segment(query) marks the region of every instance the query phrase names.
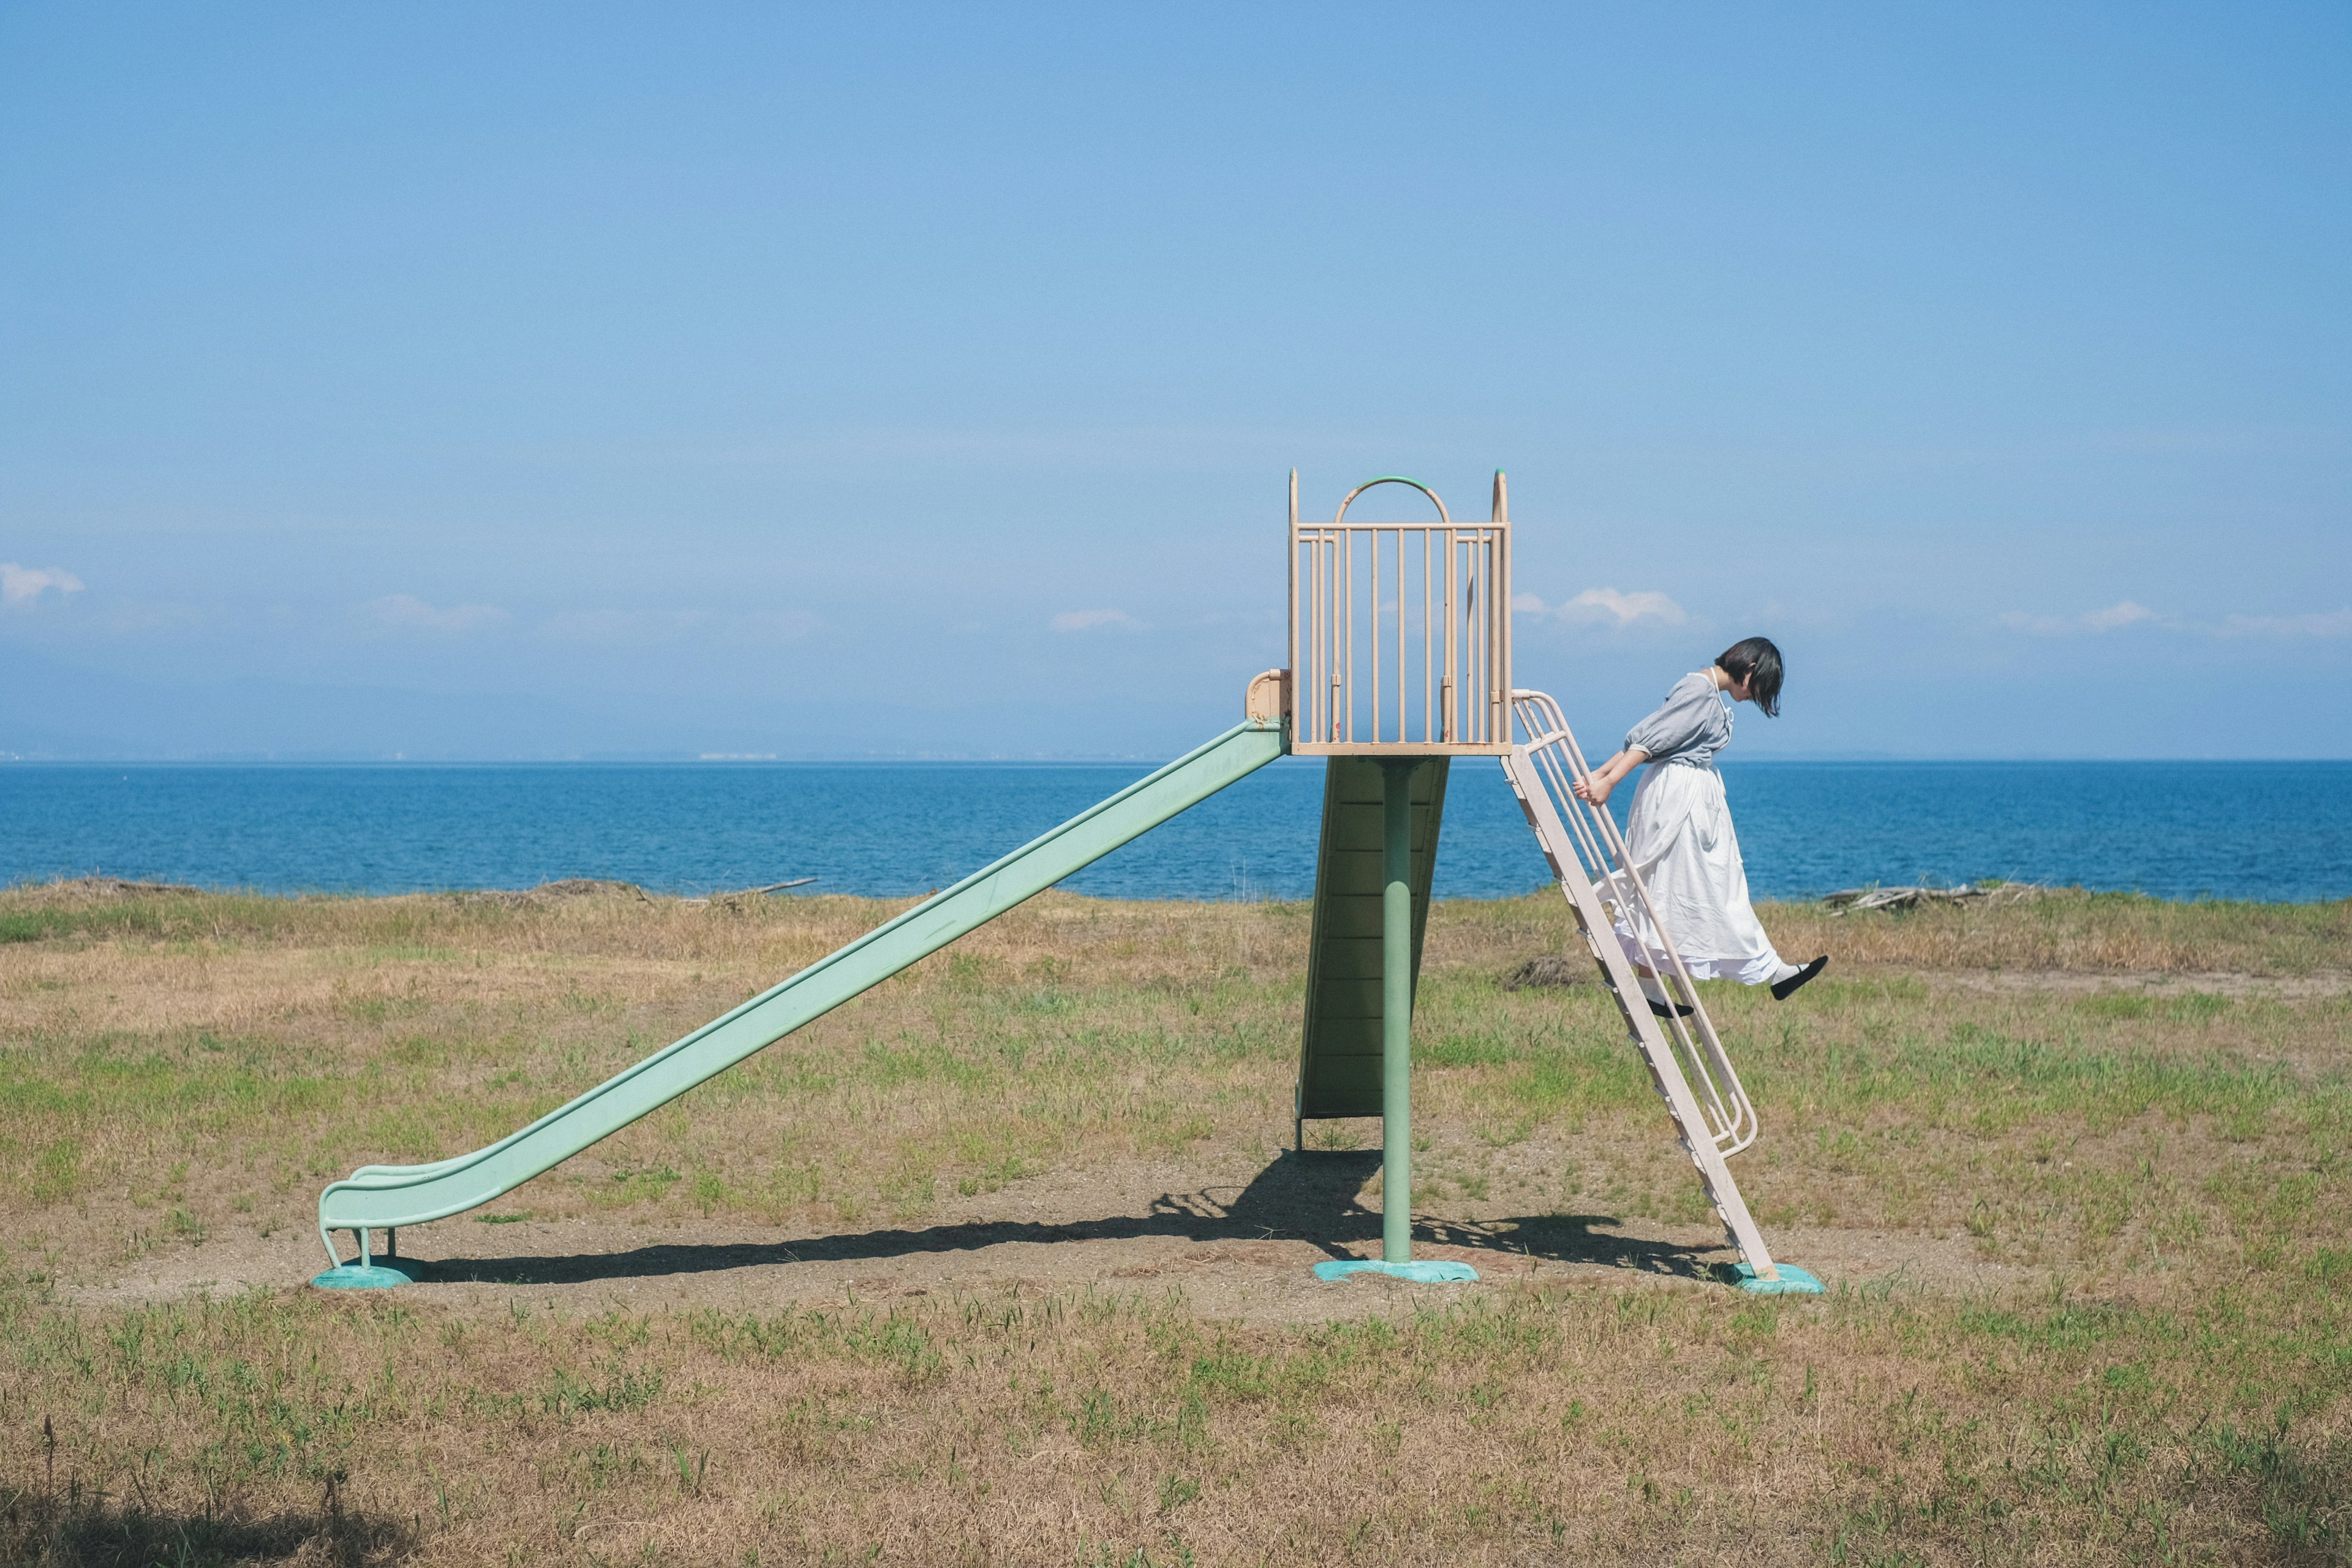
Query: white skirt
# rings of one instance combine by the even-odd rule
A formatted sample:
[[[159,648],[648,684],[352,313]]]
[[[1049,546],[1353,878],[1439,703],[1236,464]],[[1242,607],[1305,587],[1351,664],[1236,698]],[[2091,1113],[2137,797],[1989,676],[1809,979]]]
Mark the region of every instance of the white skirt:
[[[1767,983],[1784,966],[1752,910],[1745,871],[1719,774],[1711,769],[1666,764],[1650,766],[1634,797],[1626,837],[1632,866],[1694,980],[1730,978],[1750,985]],[[1632,900],[1620,899],[1616,935],[1630,959],[1657,973],[1672,972],[1650,921],[1642,919],[1639,931],[1623,916]]]

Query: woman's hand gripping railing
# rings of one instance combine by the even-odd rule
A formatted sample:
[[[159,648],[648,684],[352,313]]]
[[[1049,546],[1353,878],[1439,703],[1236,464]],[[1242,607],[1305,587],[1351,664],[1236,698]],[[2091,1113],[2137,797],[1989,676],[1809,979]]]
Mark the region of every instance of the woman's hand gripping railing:
[[[1686,1079],[1693,1084],[1713,1142],[1727,1157],[1752,1144],[1759,1131],[1756,1112],[1699,997],[1695,982],[1632,863],[1624,839],[1605,806],[1595,806],[1573,793],[1571,782],[1590,779],[1592,773],[1555,700],[1542,692],[1517,689],[1512,693],[1515,714],[1525,735],[1523,744],[1575,842],[1575,849],[1612,912],[1645,951],[1647,964],[1666,984],[1666,994],[1692,1011],[1660,1019]],[[1595,941],[1616,940],[1614,931],[1591,933]],[[1628,1008],[1644,1005],[1642,998],[1623,998]],[[1657,939],[1654,951],[1643,935],[1644,929]]]

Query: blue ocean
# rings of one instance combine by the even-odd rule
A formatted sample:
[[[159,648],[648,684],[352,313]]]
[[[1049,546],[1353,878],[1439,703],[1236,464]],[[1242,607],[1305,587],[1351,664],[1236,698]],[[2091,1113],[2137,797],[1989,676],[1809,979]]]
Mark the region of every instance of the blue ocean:
[[[664,892],[694,893],[816,877],[809,891],[899,896],[946,886],[1141,776],[1144,764],[906,763],[887,764],[100,765],[24,763],[0,767],[0,883],[94,874],[278,892],[385,892],[526,887],[566,877],[614,878]],[[1766,763],[1726,765],[1727,786],[1755,896],[1792,900],[1870,884],[1952,884],[1991,877],[2163,896],[2300,901],[2352,898],[2352,763]],[[1075,891],[1111,898],[1215,900],[1306,897],[1312,889],[1322,766],[1295,759],[1265,769],[1069,879]],[[1546,871],[1497,765],[1472,758],[1454,764],[1436,878],[1441,898],[1520,895],[1545,883]]]

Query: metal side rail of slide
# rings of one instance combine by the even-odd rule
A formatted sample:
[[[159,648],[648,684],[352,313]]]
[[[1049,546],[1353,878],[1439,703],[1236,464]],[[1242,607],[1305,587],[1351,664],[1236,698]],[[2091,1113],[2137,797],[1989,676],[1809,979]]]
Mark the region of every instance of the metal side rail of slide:
[[[425,1165],[368,1165],[324,1189],[319,1203],[320,1233],[334,1268],[313,1282],[327,1287],[390,1286],[417,1277],[417,1266],[396,1257],[396,1229],[452,1216],[500,1196],[1273,761],[1285,751],[1281,720],[1255,717],[852,942],[495,1144],[468,1154]],[[331,1237],[338,1230],[355,1231],[361,1249],[356,1262],[343,1263]],[[385,1233],[382,1258],[373,1255],[372,1234]]]
[[[1541,691],[1514,690],[1512,708],[1523,738],[1502,760],[1506,773],[1596,961],[1733,1247],[1740,1253],[1741,1288],[1764,1294],[1819,1293],[1821,1283],[1803,1269],[1774,1261],[1729,1172],[1727,1159],[1756,1141],[1758,1119],[1670,933],[1632,866],[1624,842],[1611,814],[1574,795],[1570,784],[1591,773],[1555,700]],[[1639,989],[1640,976],[1618,935],[1621,928],[1634,934],[1667,996],[1689,1011],[1661,1019]]]

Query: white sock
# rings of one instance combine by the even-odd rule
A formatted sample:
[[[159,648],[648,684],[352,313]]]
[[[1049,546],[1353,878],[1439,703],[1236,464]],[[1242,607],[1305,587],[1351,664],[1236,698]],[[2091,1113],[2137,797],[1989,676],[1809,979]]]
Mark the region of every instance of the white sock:
[[[1654,1003],[1663,1005],[1667,1005],[1668,1000],[1658,980],[1654,976],[1642,975],[1639,979],[1639,988],[1645,998]]]
[[[1801,972],[1801,966],[1791,964],[1783,960],[1778,960],[1776,967],[1763,983],[1767,984],[1776,984],[1794,976]]]

